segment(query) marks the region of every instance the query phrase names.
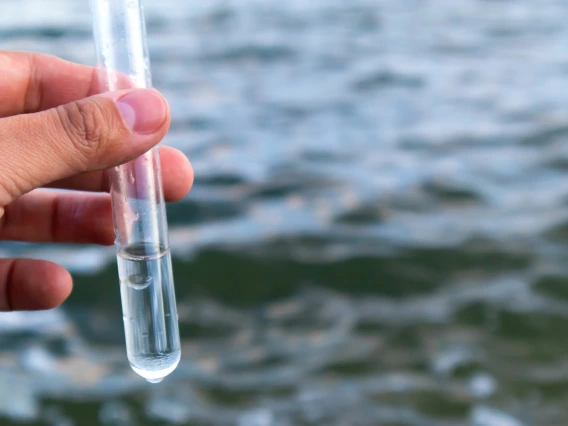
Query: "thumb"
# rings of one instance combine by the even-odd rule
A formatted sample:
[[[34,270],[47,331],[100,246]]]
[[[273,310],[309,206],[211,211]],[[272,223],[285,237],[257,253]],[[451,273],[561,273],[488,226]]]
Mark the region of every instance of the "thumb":
[[[38,113],[14,116],[0,119],[0,208],[18,196],[57,180],[75,175],[82,172],[105,169],[124,163],[141,155],[158,143],[166,134],[169,124],[169,111],[166,101],[156,90],[137,89],[97,95]]]

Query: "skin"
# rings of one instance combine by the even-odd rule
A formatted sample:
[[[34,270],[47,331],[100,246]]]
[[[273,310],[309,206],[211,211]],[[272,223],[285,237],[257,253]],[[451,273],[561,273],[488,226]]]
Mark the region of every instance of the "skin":
[[[97,95],[97,74],[93,68],[68,62],[46,55],[0,51],[0,240],[111,245],[114,239],[110,200],[105,170],[133,159],[155,146],[166,135],[170,122],[170,114],[165,100],[158,92],[138,89]],[[27,259],[0,259],[0,311],[49,309],[59,306],[72,291],[72,276],[61,266],[47,261]],[[177,201],[188,193],[193,182],[193,173],[190,163],[182,153],[170,147],[160,147],[164,192],[167,201]],[[132,121],[132,111],[125,113],[122,107],[127,100],[130,104],[146,106],[144,111],[136,109],[136,122]],[[73,190],[59,193],[44,188],[57,188]]]

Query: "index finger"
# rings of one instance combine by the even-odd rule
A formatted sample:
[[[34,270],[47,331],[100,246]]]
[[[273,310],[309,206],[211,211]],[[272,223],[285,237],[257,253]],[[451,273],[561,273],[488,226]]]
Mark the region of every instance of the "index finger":
[[[96,68],[67,61],[45,54],[18,52],[0,51],[0,118],[26,113],[38,112],[69,103],[96,94],[100,92],[100,85]]]
[[[160,154],[164,196],[166,201],[177,201],[183,198],[189,191],[193,183],[193,170],[191,165],[187,158],[179,151],[173,148],[165,146],[160,146]],[[95,171],[81,174],[52,183],[47,187],[73,190],[99,192],[109,192],[108,176],[106,171]]]

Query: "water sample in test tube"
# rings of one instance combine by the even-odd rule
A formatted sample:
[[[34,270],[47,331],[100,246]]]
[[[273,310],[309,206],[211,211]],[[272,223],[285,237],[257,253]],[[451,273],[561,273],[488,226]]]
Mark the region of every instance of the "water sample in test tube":
[[[180,342],[165,205],[163,194],[158,147],[156,147],[137,159],[108,171],[117,249],[117,257],[127,354],[132,369],[151,383],[159,382],[176,368],[180,359]],[[136,88],[151,88],[151,78],[143,9],[139,0],[90,0],[93,19],[93,30],[99,70],[99,92]]]

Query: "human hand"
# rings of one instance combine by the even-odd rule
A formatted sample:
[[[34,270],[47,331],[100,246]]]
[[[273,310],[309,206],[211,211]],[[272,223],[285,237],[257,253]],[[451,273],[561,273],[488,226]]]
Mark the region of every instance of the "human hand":
[[[138,89],[96,95],[97,75],[94,68],[71,63],[46,55],[0,51],[0,239],[33,242],[112,244],[114,239],[110,195],[101,193],[108,190],[105,170],[138,157],[158,143],[166,134],[170,120],[169,110],[163,97],[157,91]],[[62,303],[71,293],[72,277],[63,267],[47,261],[27,259],[0,259],[0,311],[50,309]],[[170,202],[180,199],[190,190],[193,180],[191,165],[182,153],[172,148],[160,147],[165,199]],[[71,192],[49,191],[41,187],[76,190]]]

